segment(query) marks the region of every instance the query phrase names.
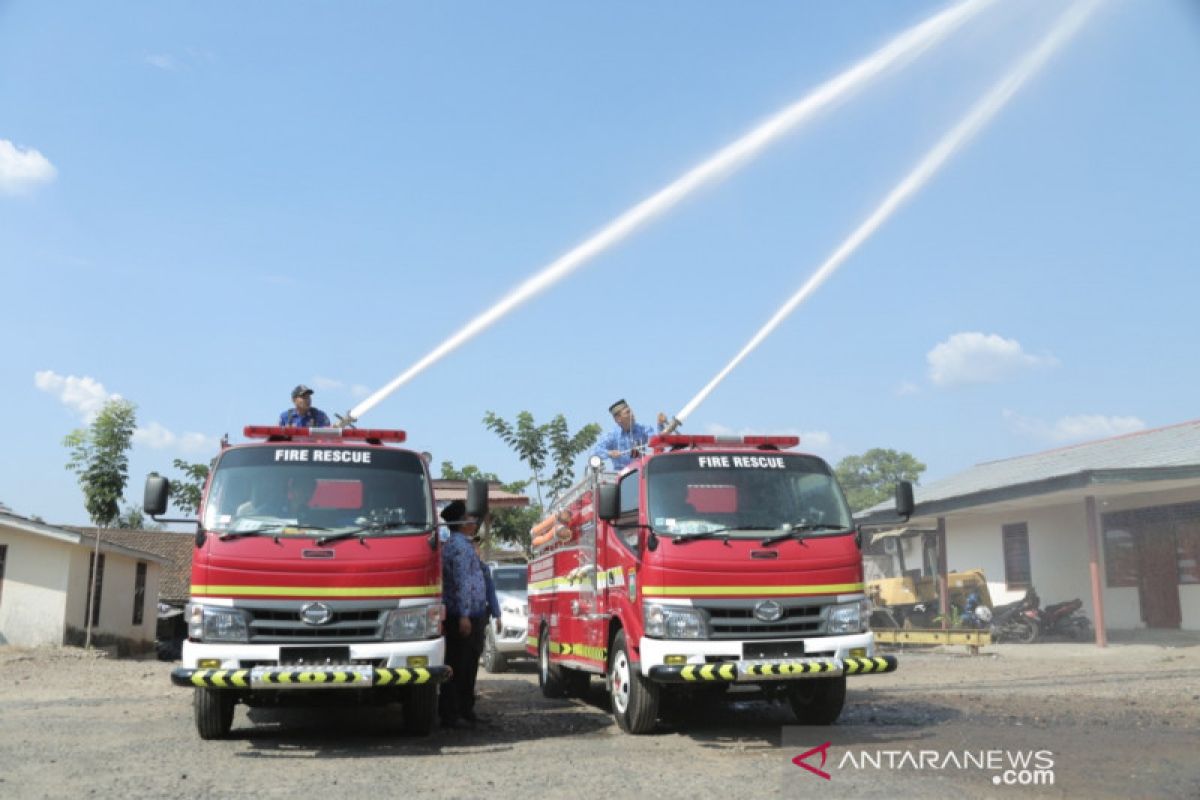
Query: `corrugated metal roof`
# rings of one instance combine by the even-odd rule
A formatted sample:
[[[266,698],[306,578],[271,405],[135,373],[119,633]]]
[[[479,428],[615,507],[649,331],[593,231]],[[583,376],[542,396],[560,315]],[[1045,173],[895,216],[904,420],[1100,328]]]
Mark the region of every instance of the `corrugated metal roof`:
[[[1074,476],[1082,476],[1088,482],[1096,482],[1091,473],[1119,472],[1131,480],[1137,478],[1131,471],[1144,470],[1146,479],[1159,477],[1149,471],[1158,471],[1160,477],[1180,475],[1179,468],[1200,469],[1200,419],[1165,427],[1072,445],[1038,453],[982,463],[929,485],[915,487],[915,500],[920,514],[923,506],[1026,485],[1040,485]],[[860,512],[860,517],[873,517],[894,508],[894,502],[887,501]]]

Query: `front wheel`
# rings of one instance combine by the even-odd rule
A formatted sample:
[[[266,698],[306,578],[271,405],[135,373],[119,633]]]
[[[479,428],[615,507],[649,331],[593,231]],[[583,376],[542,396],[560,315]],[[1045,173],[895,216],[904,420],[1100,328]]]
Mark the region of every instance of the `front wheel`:
[[[507,668],[507,660],[506,656],[498,651],[495,637],[494,628],[489,624],[485,638],[482,660],[483,666],[486,671],[493,674],[504,672]]]
[[[232,694],[205,688],[195,688],[194,693],[194,716],[198,735],[205,740],[223,739],[230,731],[234,712],[235,700]]]
[[[834,678],[809,679],[800,681],[788,691],[788,699],[794,713],[801,724],[820,725],[831,725],[837,720],[844,706],[846,693],[846,676]]]
[[[1020,618],[1014,621],[1013,628],[1013,632],[1015,640],[1020,643],[1032,643],[1036,641],[1039,633],[1037,625],[1028,619]]]
[[[543,696],[547,698],[563,698],[567,692],[562,677],[561,669],[550,662],[550,654],[549,650],[550,642],[548,631],[543,631],[539,640],[538,655],[539,668],[538,672],[539,684]]]
[[[613,713],[618,725],[623,731],[633,734],[644,734],[653,730],[657,720],[660,698],[659,686],[645,679],[634,667],[629,655],[624,631],[619,631],[615,639],[609,666],[609,684]]]

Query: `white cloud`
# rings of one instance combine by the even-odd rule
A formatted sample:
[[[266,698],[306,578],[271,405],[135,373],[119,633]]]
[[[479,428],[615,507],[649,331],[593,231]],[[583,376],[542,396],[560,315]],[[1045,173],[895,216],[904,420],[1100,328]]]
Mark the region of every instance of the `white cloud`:
[[[1023,370],[1058,366],[1059,361],[1051,355],[1033,355],[1025,352],[1018,341],[1004,338],[996,334],[985,334],[977,332],[960,332],[952,335],[944,342],[939,343],[926,354],[930,378],[936,386],[951,387],[962,385],[1000,382]]]
[[[36,185],[53,181],[57,174],[57,170],[46,157],[33,148],[21,148],[8,139],[0,139],[0,192],[18,193]]]
[[[178,68],[175,60],[170,54],[153,54],[146,56],[145,61],[152,66],[167,71],[174,71]]]
[[[53,395],[57,395],[60,402],[80,416],[85,424],[93,421],[103,406],[109,400],[120,396],[109,393],[101,383],[90,377],[62,376],[51,370],[37,371],[34,376],[35,386],[40,390]]]
[[[157,422],[152,422],[138,428],[133,435],[133,442],[157,450],[171,450],[190,453],[201,452],[210,452],[216,449],[218,442],[216,438],[193,432],[188,432],[181,434],[176,434]]]
[[[371,388],[361,384],[352,384],[348,385],[343,381],[322,376],[315,376],[310,383],[316,390],[332,391],[348,391],[351,396],[358,399],[368,396],[372,392]]]
[[[311,382],[314,387],[319,390],[332,390],[341,388],[346,384],[339,380],[316,375]]]
[[[1110,416],[1095,414],[1082,414],[1065,416],[1052,423],[1036,418],[1026,417],[1006,409],[1002,416],[1007,420],[1014,431],[1050,442],[1061,443],[1107,438],[1143,430],[1148,426],[1144,421],[1134,416]]]
[[[51,370],[37,371],[34,377],[35,386],[40,390],[57,396],[61,403],[78,415],[84,424],[92,423],[105,403],[113,399],[120,399],[121,395],[108,392],[101,382],[87,376],[60,375]],[[192,432],[177,435],[156,421],[137,428],[133,434],[133,442],[154,449],[170,449],[180,452],[201,452],[215,450],[219,442],[214,437]]]

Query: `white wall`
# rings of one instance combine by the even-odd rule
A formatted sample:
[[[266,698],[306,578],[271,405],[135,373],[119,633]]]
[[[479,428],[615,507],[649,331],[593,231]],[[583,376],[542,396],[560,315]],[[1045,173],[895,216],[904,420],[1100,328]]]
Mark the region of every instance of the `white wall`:
[[[67,595],[67,577],[71,551],[70,545],[0,527],[0,544],[8,545],[3,586],[0,596],[0,642],[23,646],[61,645],[63,641],[63,618]]]
[[[951,572],[980,566],[985,572],[993,602],[998,605],[1020,599],[1024,591],[1008,590],[1005,581],[1002,535],[1003,525],[1025,522],[1028,528],[1032,582],[1044,605],[1078,597],[1083,601],[1083,610],[1094,623],[1095,611],[1091,592],[1090,561],[1085,504],[1081,499],[1068,504],[991,514],[966,514],[947,517],[947,563]],[[1104,600],[1106,628],[1119,630],[1143,628],[1137,587],[1107,587],[1101,531],[1100,550],[1100,577]],[[1200,585],[1180,585],[1179,590],[1183,615],[1182,630],[1200,630]],[[1143,494],[1136,503],[1124,497],[1105,503],[1101,510],[1148,507],[1161,501],[1178,502],[1196,499],[1193,491],[1148,499]]]
[[[102,549],[105,562],[104,574],[101,586],[100,615],[97,626],[93,630],[93,635],[113,636],[149,643],[154,642],[158,591],[161,568],[156,562],[147,562],[147,578],[142,625],[134,626],[132,622],[132,611],[137,559],[127,555]],[[83,632],[85,628],[85,614],[92,547],[81,545],[73,548],[70,567],[70,589],[66,609],[66,625]]]

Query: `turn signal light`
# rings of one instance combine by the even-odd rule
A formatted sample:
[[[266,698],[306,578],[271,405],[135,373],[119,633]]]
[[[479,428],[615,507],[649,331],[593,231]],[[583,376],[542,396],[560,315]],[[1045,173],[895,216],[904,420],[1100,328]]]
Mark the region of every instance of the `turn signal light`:
[[[199,659],[197,663],[199,668],[210,669],[215,669],[221,667],[221,661],[218,659]]]
[[[687,657],[683,655],[667,655],[663,658],[666,665],[682,665],[687,663]]]
[[[406,660],[406,666],[416,668],[418,667],[423,668],[428,666],[428,656],[408,656]]]

